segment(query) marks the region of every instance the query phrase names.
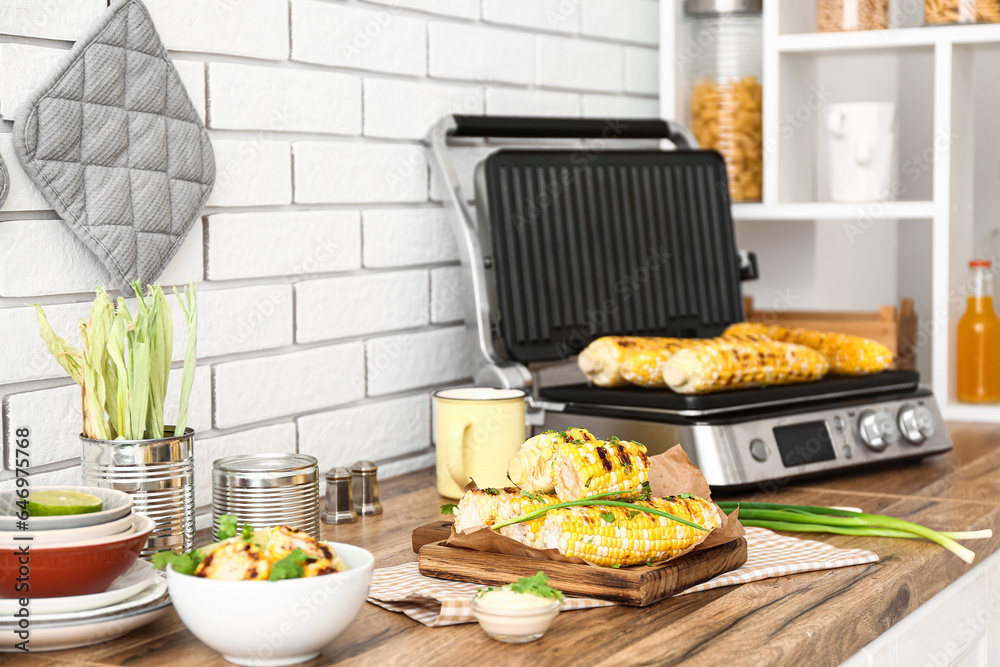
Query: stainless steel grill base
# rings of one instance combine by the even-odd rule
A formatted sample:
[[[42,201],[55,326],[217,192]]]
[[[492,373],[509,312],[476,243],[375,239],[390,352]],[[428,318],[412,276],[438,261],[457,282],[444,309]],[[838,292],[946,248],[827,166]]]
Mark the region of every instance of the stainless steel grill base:
[[[796,478],[846,471],[879,463],[919,458],[951,450],[952,443],[936,401],[930,391],[918,390],[904,394],[822,403],[794,409],[763,411],[748,415],[691,419],[632,410],[623,413],[617,406],[546,405],[543,429],[563,430],[575,426],[585,426],[596,434],[638,441],[646,445],[651,455],[658,454],[679,443],[714,489],[756,487],[765,492]],[[890,415],[895,420],[905,407],[920,406],[929,409],[934,419],[934,433],[918,445],[901,436],[880,451],[866,445],[858,427],[860,416],[868,411]],[[825,423],[832,440],[834,458],[790,466],[784,464],[774,432],[775,427],[816,423]]]

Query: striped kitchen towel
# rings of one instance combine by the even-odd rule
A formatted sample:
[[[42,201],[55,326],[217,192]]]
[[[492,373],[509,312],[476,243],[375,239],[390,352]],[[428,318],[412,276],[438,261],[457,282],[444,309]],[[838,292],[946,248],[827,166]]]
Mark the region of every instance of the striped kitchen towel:
[[[798,538],[755,527],[745,527],[748,546],[748,560],[742,567],[685,590],[680,595],[804,572],[837,568],[876,562],[880,559],[874,552],[857,549],[842,549],[823,542]],[[368,601],[392,611],[401,612],[427,626],[434,627],[474,622],[471,610],[471,598],[485,585],[445,580],[420,575],[416,561],[393,567],[375,569]],[[610,606],[615,603],[596,599],[567,597],[562,610],[571,610]]]

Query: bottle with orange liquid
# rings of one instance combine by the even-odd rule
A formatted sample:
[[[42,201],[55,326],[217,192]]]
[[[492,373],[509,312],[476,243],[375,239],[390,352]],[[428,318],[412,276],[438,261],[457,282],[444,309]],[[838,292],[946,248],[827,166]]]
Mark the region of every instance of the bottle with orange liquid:
[[[1000,401],[1000,319],[994,311],[991,262],[984,260],[970,261],[970,293],[967,300],[967,310],[958,323],[957,338],[957,397],[959,401],[969,403],[992,403]]]

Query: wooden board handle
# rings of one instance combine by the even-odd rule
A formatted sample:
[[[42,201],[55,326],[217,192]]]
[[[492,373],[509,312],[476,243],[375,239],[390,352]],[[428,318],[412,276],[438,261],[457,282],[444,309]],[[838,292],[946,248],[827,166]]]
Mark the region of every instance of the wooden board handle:
[[[412,548],[415,553],[419,553],[420,549],[425,545],[441,541],[447,540],[451,533],[452,521],[439,521],[423,525],[415,529],[412,534]]]

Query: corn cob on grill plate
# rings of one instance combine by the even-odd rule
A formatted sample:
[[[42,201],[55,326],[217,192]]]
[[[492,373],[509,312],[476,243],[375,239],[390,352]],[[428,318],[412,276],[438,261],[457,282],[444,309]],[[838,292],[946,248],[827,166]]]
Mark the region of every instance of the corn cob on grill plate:
[[[551,561],[446,546],[443,542],[450,534],[452,522],[435,522],[415,529],[412,536],[413,550],[419,554],[419,571],[426,576],[491,585],[503,585],[534,574],[543,569],[550,580],[550,584],[569,595],[599,598],[633,606],[648,606],[690,587],[742,566],[747,560],[746,539],[742,538],[708,549],[693,552],[656,568],[638,567],[617,569]]]
[[[893,370],[867,376],[829,376],[817,381],[799,384],[737,390],[699,395],[682,395],[667,389],[650,389],[638,387],[598,388],[583,383],[542,388],[540,394],[543,399],[563,403],[573,403],[658,410],[678,415],[693,417],[754,410],[774,405],[801,404],[851,396],[859,396],[917,389],[919,382],[919,372],[907,370]]]

